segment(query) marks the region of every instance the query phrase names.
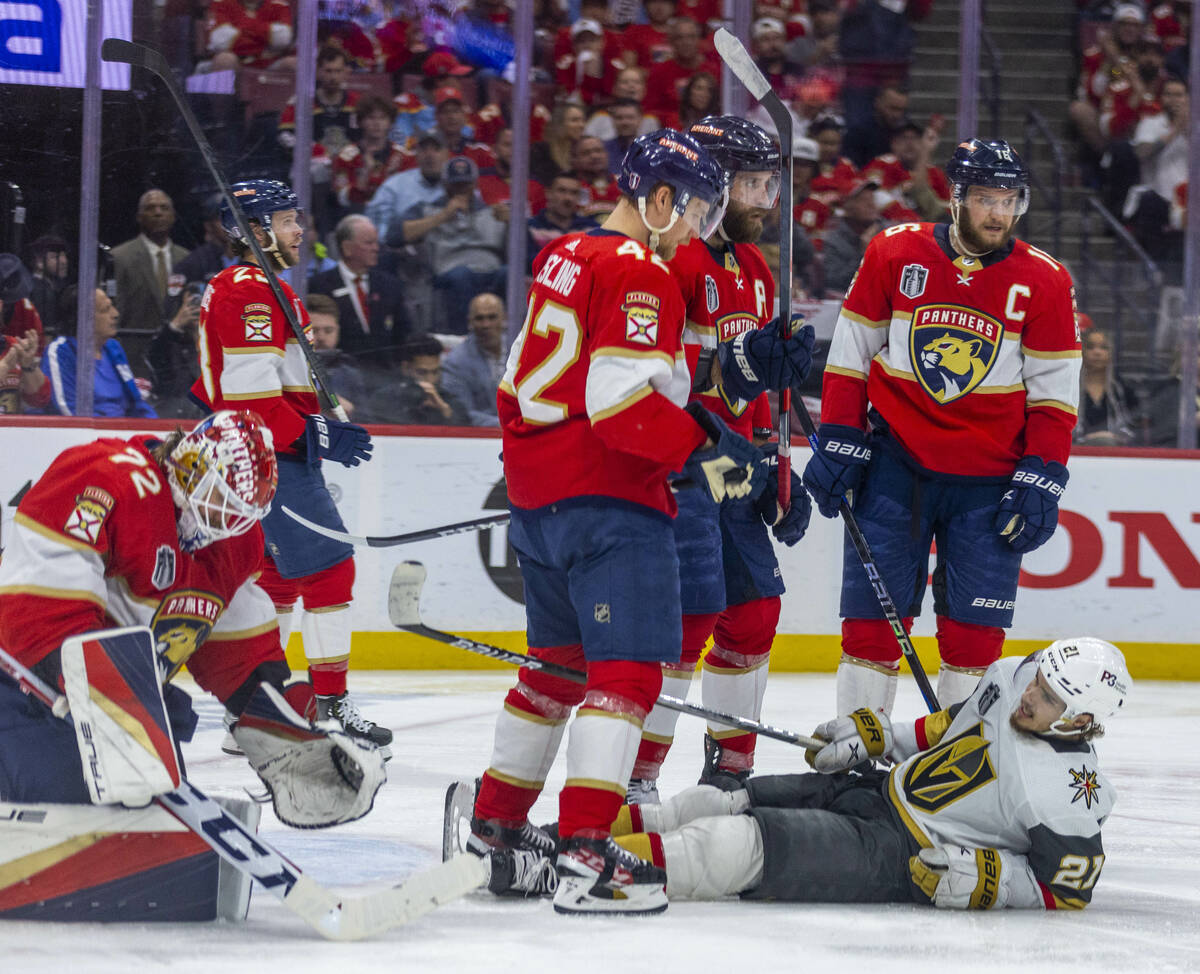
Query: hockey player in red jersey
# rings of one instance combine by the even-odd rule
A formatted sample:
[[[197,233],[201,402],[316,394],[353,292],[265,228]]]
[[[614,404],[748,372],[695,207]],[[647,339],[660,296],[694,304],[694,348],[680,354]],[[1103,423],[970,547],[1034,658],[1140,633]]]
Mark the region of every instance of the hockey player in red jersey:
[[[477,796],[468,847],[482,856],[495,849],[516,849],[541,862],[554,854],[554,839],[528,822],[528,813],[544,784],[572,709],[581,705],[571,730],[565,786],[560,796],[555,910],[567,913],[655,913],[667,908],[662,871],[619,850],[608,837],[629,778],[644,718],[659,694],[662,663],[678,659],[681,639],[679,573],[670,523],[677,507],[666,475],[683,470],[709,503],[758,493],[766,476],[760,453],[748,441],[712,419],[713,440],[683,407],[691,385],[681,341],[685,308],[666,261],[693,237],[709,234],[724,214],[726,175],[693,137],[661,129],[636,139],[621,165],[621,200],[601,228],[564,237],[538,255],[525,324],[511,351],[498,395],[505,472],[512,513],[509,540],[518,553],[525,587],[528,641],[534,657],[587,669],[586,687],[524,668],[497,721],[493,756]],[[747,476],[733,484],[724,475],[737,469]]]
[[[267,546],[267,561],[260,583],[275,603],[285,647],[290,632],[293,604],[303,598],[302,634],[321,719],[335,718],[349,735],[383,746],[390,744],[393,734],[364,717],[346,691],[350,644],[350,612],[354,572],[353,547],[310,532],[282,513],[284,505],[313,521],[340,530],[345,530],[320,469],[323,458],[354,467],[371,456],[370,436],[362,427],[322,416],[305,357],[248,245],[243,241],[230,207],[222,208],[222,221],[240,261],[212,278],[202,300],[199,329],[200,377],[193,386],[192,395],[210,410],[235,406],[254,409],[272,432],[279,463],[278,500],[262,523]],[[298,199],[286,185],[272,180],[250,180],[231,187],[276,272],[297,264],[303,231],[299,221]],[[285,282],[279,283],[300,321],[307,329],[308,313]],[[224,748],[236,754],[236,747],[228,736]]]
[[[937,693],[943,706],[967,698],[985,668],[998,658],[1013,614],[1022,554],[1046,543],[1056,527],[1077,405],[1080,347],[1070,275],[1053,257],[1011,235],[1028,202],[1030,177],[1009,144],[970,139],[957,147],[945,171],[953,187],[952,224],[897,224],[873,239],[845,298],[825,370],[819,441],[803,477],[823,516],[836,517],[842,496],[846,496],[907,627],[921,608],[932,541],[938,542],[933,587],[941,665]],[[844,547],[841,609],[843,654],[838,669],[838,713],[847,714],[863,706],[891,712],[901,651],[848,537]]]
[[[781,389],[801,382],[810,370],[814,331],[806,325],[785,342],[772,315],[775,282],[755,242],[761,234],[764,216],[777,204],[781,157],[776,143],[757,125],[733,116],[709,116],[688,129],[730,176],[730,200],[723,221],[713,235],[680,248],[671,263],[684,299],[687,323],[683,340],[693,378],[693,399],[745,437],[769,437],[773,423],[764,388]],[[702,668],[702,699],[705,707],[758,719],[765,690],[768,658],[778,620],[783,585],[768,528],[785,544],[797,544],[807,528],[811,501],[793,472],[792,503],[785,513],[777,505],[774,475],[756,502],[728,502],[715,509],[695,494],[681,494],[674,532],[680,567],[683,641],[680,659],[663,665],[663,693],[684,699],[708,637],[714,638]],[[656,780],[673,740],[678,712],[656,706],[645,722],[627,798],[631,803],[657,800]],[[704,781],[717,769],[744,778],[753,768],[756,734],[711,724],[705,739]],[[756,377],[749,381],[738,363],[739,355]]]

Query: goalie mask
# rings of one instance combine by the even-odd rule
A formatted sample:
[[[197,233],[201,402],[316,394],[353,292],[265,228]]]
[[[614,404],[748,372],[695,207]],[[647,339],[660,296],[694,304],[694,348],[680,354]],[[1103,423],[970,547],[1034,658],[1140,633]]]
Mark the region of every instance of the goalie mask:
[[[1042,650],[1038,659],[1039,670],[1051,689],[1066,704],[1066,709],[1049,733],[1058,736],[1070,736],[1088,729],[1071,727],[1069,723],[1082,714],[1091,714],[1094,724],[1117,713],[1123,705],[1131,685],[1131,680],[1122,653],[1112,643],[1093,637],[1079,637],[1059,640]]]
[[[180,549],[190,553],[216,541],[243,534],[268,513],[277,482],[277,468],[271,433],[253,412],[224,410],[209,416],[182,438],[171,451],[165,463],[168,482],[178,511]]]

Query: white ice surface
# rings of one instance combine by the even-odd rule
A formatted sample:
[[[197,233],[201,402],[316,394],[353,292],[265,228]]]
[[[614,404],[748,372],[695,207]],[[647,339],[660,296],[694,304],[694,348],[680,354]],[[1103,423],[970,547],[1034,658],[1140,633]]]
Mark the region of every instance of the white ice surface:
[[[398,972],[687,972],[859,971],[1052,972],[1200,972],[1200,685],[1143,682],[1098,747],[1103,767],[1120,794],[1103,836],[1108,857],[1090,908],[1080,914],[1019,911],[968,914],[907,905],[853,906],[743,903],[673,903],[664,915],[647,918],[571,918],[555,915],[549,902],[498,900],[479,892],[369,943],[337,944],[323,941],[273,897],[256,890],[246,923],[103,925],[0,922],[0,971],[15,974],[140,974],[145,971],[268,974]],[[317,881],[351,894],[390,886],[439,859],[443,795],[450,780],[475,778],[488,764],[494,718],[512,673],[352,673],[351,686],[363,711],[396,731],[388,780],[367,819],[332,831],[286,830],[265,810],[262,833]],[[233,793],[258,781],[243,760],[220,753],[220,709],[212,699],[194,691],[202,723],[185,752],[191,780],[210,793]],[[834,694],[832,676],[772,675],[763,721],[805,733],[829,715]],[[667,795],[694,783],[701,764],[702,722],[684,715],[661,782]],[[760,738],[759,772],[806,771],[799,748]],[[554,820],[565,746],[532,820]],[[923,708],[912,680],[902,680],[895,714],[918,716]]]

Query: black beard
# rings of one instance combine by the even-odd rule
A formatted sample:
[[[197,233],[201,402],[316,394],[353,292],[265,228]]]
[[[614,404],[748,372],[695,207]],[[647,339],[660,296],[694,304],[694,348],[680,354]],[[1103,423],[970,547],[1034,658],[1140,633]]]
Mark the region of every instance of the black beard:
[[[731,200],[725,213],[721,227],[725,235],[733,243],[756,243],[761,237],[763,230],[763,221],[753,219],[754,215],[761,212],[758,208],[736,204]]]
[[[1000,243],[994,246],[990,246],[977,235],[966,214],[964,206],[956,225],[957,234],[961,243],[974,254],[981,255],[1003,249],[1012,238],[1016,221],[1009,227]]]

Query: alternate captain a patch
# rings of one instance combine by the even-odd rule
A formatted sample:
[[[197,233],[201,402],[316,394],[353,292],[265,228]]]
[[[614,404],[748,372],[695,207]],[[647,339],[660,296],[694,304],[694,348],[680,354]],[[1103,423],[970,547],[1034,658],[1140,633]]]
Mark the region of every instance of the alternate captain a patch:
[[[245,306],[241,316],[245,326],[244,340],[248,342],[271,342],[271,309],[269,305],[261,303],[252,303]]]
[[[76,505],[64,525],[65,533],[88,544],[97,544],[100,530],[106,518],[111,511],[114,504],[114,499],[111,494],[99,487],[87,486],[76,498]]]
[[[629,291],[620,309],[626,314],[626,340],[654,347],[657,343],[660,301],[657,296],[644,291]]]
[[[972,308],[949,304],[922,305],[914,309],[909,339],[909,355],[918,383],[939,404],[947,404],[965,396],[978,387],[997,360],[1004,332],[1003,325],[997,320]]]

